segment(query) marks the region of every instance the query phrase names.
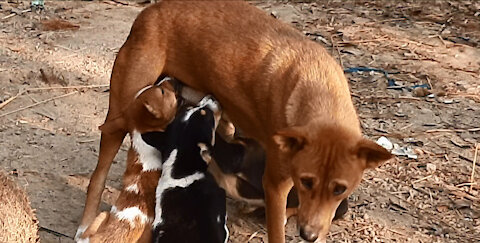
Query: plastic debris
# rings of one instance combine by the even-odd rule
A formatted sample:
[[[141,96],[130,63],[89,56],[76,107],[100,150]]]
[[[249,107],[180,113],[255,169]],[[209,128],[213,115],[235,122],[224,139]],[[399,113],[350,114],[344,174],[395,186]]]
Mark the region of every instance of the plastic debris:
[[[414,150],[408,147],[401,147],[397,144],[394,144],[391,153],[394,155],[401,156],[405,156],[411,159],[417,159],[418,157]]]
[[[44,9],[44,0],[31,0],[31,5],[30,5],[32,9]]]
[[[379,145],[390,151],[391,150],[393,149],[393,143],[389,141],[386,137],[383,136],[381,137],[375,142]]]

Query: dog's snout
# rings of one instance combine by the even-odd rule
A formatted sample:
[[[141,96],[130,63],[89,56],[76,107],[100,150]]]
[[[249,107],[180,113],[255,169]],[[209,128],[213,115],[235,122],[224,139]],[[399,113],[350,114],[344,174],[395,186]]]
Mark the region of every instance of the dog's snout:
[[[300,230],[300,234],[301,238],[309,242],[313,242],[317,240],[319,234],[312,229],[311,229],[307,226],[305,227],[301,227]]]

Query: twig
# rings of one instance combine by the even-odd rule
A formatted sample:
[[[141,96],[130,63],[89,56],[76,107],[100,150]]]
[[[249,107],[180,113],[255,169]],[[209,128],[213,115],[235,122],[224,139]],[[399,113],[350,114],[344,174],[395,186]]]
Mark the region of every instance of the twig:
[[[429,77],[427,76],[426,75],[426,79],[430,87],[430,89],[433,89],[433,86]]]
[[[406,237],[408,236],[404,234],[404,233],[396,231],[396,230],[391,229],[387,228],[387,230],[391,232],[402,236]]]
[[[336,50],[337,52],[337,56],[338,54],[340,64],[342,68],[343,70],[344,68],[343,61],[341,55],[341,54],[337,45],[336,44],[336,43],[333,38],[333,35],[330,36],[330,37],[332,45]]]
[[[340,44],[347,44],[362,43],[373,42],[377,42],[385,40],[389,39],[388,38],[382,37],[380,38],[374,39],[360,40],[344,41],[337,43]]]
[[[54,97],[44,100],[35,103],[12,111],[5,113],[0,115],[0,119],[1,118],[14,113],[28,109],[32,107],[34,107],[41,104],[46,103],[50,101],[62,98],[78,93],[78,91],[74,91],[69,93]]]
[[[424,177],[414,181],[411,183],[414,184],[420,182],[429,178],[433,176],[431,175]]]
[[[17,15],[19,15],[19,13],[22,14],[28,12],[32,11],[30,10],[32,9],[25,9],[27,10],[23,10],[18,13],[18,12],[11,13],[11,14],[4,17],[1,19],[3,20],[13,17]]]
[[[258,231],[255,232],[251,235],[247,241],[248,242],[250,242],[254,237],[255,239],[256,235],[260,232]]]
[[[425,133],[429,133],[446,132],[475,132],[480,131],[480,128],[472,128],[470,129],[433,129],[425,131]]]
[[[48,87],[44,87],[27,89],[26,91],[29,92],[45,90],[64,89],[73,89],[92,88],[96,88],[109,87],[109,84],[104,84],[100,85],[86,85],[68,86],[62,86]]]
[[[109,87],[109,84],[104,84],[102,85],[87,85],[67,86],[62,86],[48,87],[32,88],[19,91],[16,95],[11,97],[0,104],[0,109],[4,108],[7,104],[11,102],[15,99],[24,94],[30,92],[60,89],[74,89],[93,88],[98,88]]]
[[[21,91],[20,91],[14,96],[13,96],[1,103],[0,104],[0,109],[4,108],[6,105],[18,97],[22,95],[27,91],[25,90]]]
[[[471,184],[470,185],[469,192],[472,192],[473,189],[475,169],[477,158],[479,145],[477,142],[475,146],[475,151],[474,158],[472,164],[472,171],[470,181]]]
[[[65,234],[52,230],[42,226],[40,226],[39,229],[40,231],[44,231],[48,233],[52,234],[58,237],[63,237],[68,238],[73,240],[74,238]]]
[[[128,2],[124,2],[119,0],[111,0],[111,1],[125,6],[129,5],[129,3]]]
[[[363,25],[367,25],[365,26],[372,25],[378,23],[386,23],[388,22],[403,21],[408,19],[404,17],[405,18],[397,18],[384,20],[380,21],[376,21],[363,23]]]

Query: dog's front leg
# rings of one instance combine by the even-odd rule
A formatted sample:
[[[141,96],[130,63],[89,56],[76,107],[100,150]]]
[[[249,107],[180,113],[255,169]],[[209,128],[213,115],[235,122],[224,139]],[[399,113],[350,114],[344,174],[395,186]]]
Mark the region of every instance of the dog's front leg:
[[[80,226],[77,232],[76,238],[80,237],[83,233],[83,232],[95,218],[97,215],[97,211],[101,200],[101,196],[105,187],[105,183],[111,164],[121,145],[126,134],[126,132],[118,132],[113,134],[109,134],[102,132],[100,143],[99,158],[98,163],[91,177],[87,192],[87,196],[84,210]]]
[[[280,160],[274,159],[274,156],[268,156],[267,158],[265,172],[263,178],[263,185],[265,193],[266,211],[267,222],[268,238],[270,243],[285,243],[285,231],[286,209],[287,196],[293,185],[291,178],[285,173],[286,171],[282,166]]]

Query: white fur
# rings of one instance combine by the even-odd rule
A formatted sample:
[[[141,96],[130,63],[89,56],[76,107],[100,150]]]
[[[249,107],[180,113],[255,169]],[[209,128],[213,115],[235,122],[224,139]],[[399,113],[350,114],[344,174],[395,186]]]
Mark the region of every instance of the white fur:
[[[75,240],[77,241],[75,242],[80,243],[89,243],[89,238],[82,239],[84,238],[80,238]]]
[[[217,102],[209,96],[205,96],[196,107],[189,109],[185,114],[183,118],[183,121],[185,121],[189,120],[192,114],[201,109],[205,107],[207,107],[213,111],[214,113],[219,111],[219,106],[218,102]]]
[[[115,215],[119,220],[125,220],[130,224],[132,228],[135,227],[134,219],[139,218],[141,224],[144,224],[150,221],[152,221],[152,219],[150,218],[137,207],[129,207],[119,211],[115,206],[112,206],[111,211],[111,213]]]
[[[124,189],[127,190],[125,191],[132,192],[138,194],[139,192],[138,184],[136,183],[131,185],[130,185]]]
[[[224,228],[226,233],[226,237],[224,243],[227,243],[229,238],[229,231],[227,225],[227,215],[225,215],[225,221]]]
[[[177,179],[172,178],[172,173],[173,165],[176,159],[177,153],[177,148],[170,153],[168,159],[164,163],[162,167],[162,174],[159,180],[156,191],[156,205],[155,209],[156,215],[153,224],[154,228],[163,223],[162,212],[162,208],[161,206],[164,192],[169,189],[177,187],[183,188],[187,187],[196,181],[204,178],[204,174],[198,172],[183,178]]]
[[[142,171],[147,171],[160,170],[162,165],[161,160],[161,153],[155,148],[149,145],[142,139],[141,135],[138,131],[134,130],[132,133],[132,145],[135,150],[139,155],[139,161],[142,165]]]
[[[80,237],[85,231],[88,227],[89,226],[80,225],[82,226],[79,226],[75,235],[75,238],[74,238],[76,242],[83,242],[85,241],[82,241],[86,239],[81,239]]]

